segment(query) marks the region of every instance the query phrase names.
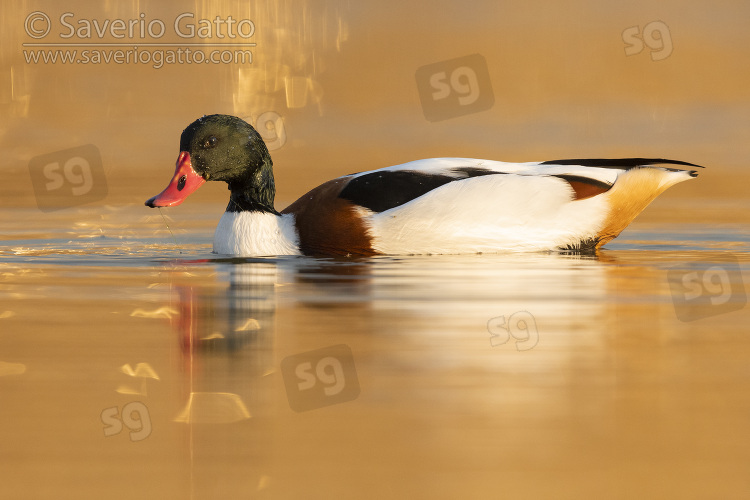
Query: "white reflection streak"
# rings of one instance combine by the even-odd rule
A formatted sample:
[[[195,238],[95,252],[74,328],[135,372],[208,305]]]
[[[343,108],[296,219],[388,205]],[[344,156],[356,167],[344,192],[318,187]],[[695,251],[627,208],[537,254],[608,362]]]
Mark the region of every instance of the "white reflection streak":
[[[175,309],[164,306],[152,311],[148,311],[138,308],[133,311],[130,315],[131,317],[148,318],[162,318],[171,319],[173,315],[179,314],[179,312]]]
[[[0,361],[0,377],[4,376],[15,375],[20,375],[26,372],[26,366],[21,363],[12,363]]]
[[[373,305],[375,309],[407,311],[415,315],[431,318],[425,325],[429,332],[414,332],[428,334],[432,338],[449,338],[476,323],[477,334],[491,347],[487,329],[487,322],[504,316],[508,320],[520,311],[533,316],[539,345],[534,344],[534,351],[558,352],[562,342],[581,342],[589,348],[603,341],[602,329],[597,327],[605,316],[604,304],[599,299],[607,294],[607,278],[605,265],[598,260],[546,255],[523,255],[460,257],[435,256],[410,259],[408,273],[396,272],[389,266],[375,266],[373,276],[379,286],[373,288]],[[578,329],[585,328],[587,335],[559,335],[575,331],[572,325],[581,325]],[[529,370],[534,365],[518,360]],[[552,356],[559,362],[565,362],[560,356]],[[435,329],[434,325],[446,325]]]

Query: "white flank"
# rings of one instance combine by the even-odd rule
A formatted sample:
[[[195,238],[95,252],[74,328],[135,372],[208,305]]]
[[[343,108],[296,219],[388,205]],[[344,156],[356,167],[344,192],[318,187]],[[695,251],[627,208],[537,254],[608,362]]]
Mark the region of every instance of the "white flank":
[[[369,221],[375,250],[388,254],[447,254],[522,251],[543,251],[577,244],[586,239],[595,237],[609,211],[603,196],[597,196],[573,202],[574,193],[567,181],[553,177],[506,174],[481,176],[449,183],[401,206],[370,216]]]
[[[225,212],[221,218],[214,235],[213,252],[220,254],[246,256],[301,255],[298,245],[298,237],[294,223],[294,215],[286,214],[280,216],[268,213],[254,212]]]

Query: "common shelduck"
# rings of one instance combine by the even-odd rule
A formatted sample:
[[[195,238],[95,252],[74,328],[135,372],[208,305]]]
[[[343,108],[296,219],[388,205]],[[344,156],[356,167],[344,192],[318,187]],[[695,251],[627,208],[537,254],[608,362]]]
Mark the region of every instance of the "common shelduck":
[[[655,197],[674,184],[697,176],[697,171],[677,167],[701,167],[684,161],[637,158],[613,159],[583,159],[520,163],[461,158],[426,159],[336,178],[313,189],[279,213],[274,207],[275,188],[271,157],[259,133],[241,118],[225,115],[210,115],[197,119],[182,132],[175,174],[165,190],[145,203],[150,207],[177,206],[206,181],[226,181],[231,192],[229,203],[216,229],[213,246],[214,253],[244,256],[300,255],[359,256],[410,254],[456,254],[525,251],[570,250],[590,253],[617,236]]]

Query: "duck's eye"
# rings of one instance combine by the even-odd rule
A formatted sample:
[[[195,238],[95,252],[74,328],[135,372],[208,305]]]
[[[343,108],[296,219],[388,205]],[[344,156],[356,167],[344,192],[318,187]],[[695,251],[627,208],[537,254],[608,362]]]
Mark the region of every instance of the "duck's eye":
[[[203,146],[207,149],[215,147],[218,142],[218,139],[214,136],[209,136],[204,142]]]

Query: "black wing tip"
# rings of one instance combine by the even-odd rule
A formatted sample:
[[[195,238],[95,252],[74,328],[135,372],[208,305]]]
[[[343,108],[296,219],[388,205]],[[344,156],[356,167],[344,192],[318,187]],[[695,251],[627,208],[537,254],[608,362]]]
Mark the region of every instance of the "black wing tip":
[[[648,166],[664,164],[679,165],[700,168],[705,168],[704,166],[684,161],[659,158],[620,158],[618,159],[572,159],[556,160],[541,162],[540,165],[573,165],[594,167],[607,168],[623,168],[628,169],[643,166]]]

